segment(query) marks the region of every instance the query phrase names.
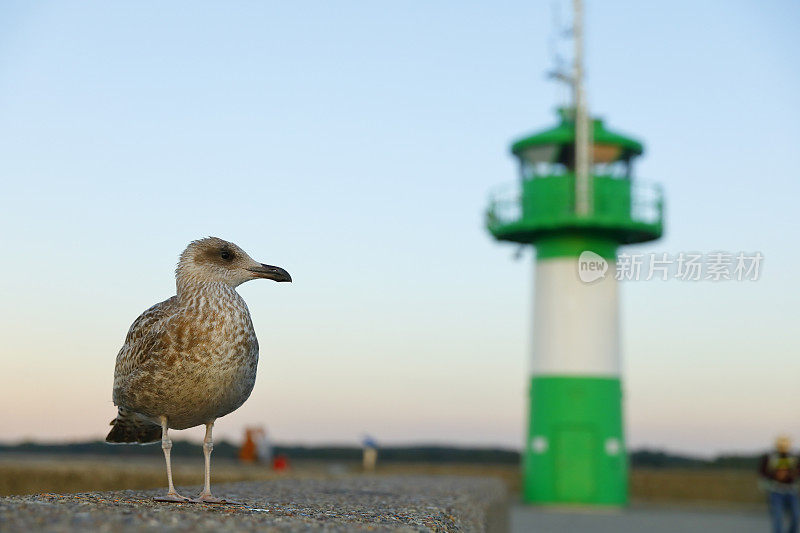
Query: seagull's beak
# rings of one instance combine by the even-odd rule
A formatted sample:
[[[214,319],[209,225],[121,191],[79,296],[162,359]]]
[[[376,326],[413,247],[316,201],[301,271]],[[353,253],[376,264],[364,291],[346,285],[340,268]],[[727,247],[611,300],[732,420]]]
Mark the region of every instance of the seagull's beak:
[[[254,274],[256,278],[270,279],[279,282],[291,282],[292,278],[288,272],[282,268],[265,264],[261,264],[258,266],[246,269]]]

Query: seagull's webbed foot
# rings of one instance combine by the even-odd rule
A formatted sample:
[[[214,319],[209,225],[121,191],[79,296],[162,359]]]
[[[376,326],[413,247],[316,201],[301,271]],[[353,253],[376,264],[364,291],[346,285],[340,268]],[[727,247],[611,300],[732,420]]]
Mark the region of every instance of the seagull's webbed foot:
[[[195,503],[195,500],[181,495],[176,492],[169,492],[163,496],[159,496],[153,497],[154,501],[162,502],[179,503]]]
[[[243,503],[236,501],[220,498],[214,496],[209,492],[203,492],[191,501],[195,503],[219,504],[236,505],[244,505]]]

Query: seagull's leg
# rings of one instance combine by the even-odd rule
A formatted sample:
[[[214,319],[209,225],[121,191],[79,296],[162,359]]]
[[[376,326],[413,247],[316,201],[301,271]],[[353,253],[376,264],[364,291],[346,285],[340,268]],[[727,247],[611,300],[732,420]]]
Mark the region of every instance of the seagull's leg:
[[[200,495],[193,500],[196,502],[230,504],[239,504],[241,503],[215,497],[212,495],[210,485],[210,461],[213,448],[212,429],[213,431],[214,419],[206,424],[206,430],[203,447],[205,463],[204,484],[204,488]]]
[[[155,497],[154,500],[164,502],[177,502],[179,503],[192,502],[192,500],[182,496],[176,492],[173,482],[171,467],[171,454],[172,442],[168,434],[168,428],[167,419],[165,416],[161,416],[162,434],[162,448],[165,458],[167,470],[168,484],[168,492],[165,496]]]

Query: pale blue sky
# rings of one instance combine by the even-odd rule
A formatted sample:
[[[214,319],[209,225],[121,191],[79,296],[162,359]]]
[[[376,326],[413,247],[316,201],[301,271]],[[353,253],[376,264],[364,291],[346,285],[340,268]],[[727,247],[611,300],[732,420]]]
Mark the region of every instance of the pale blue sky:
[[[493,243],[481,225],[488,191],[515,178],[516,168],[507,148],[512,138],[551,124],[559,90],[542,75],[551,65],[548,43],[553,21],[551,2],[418,3],[330,2],[299,4],[272,2],[18,2],[0,7],[0,153],[2,248],[0,267],[0,440],[101,437],[114,413],[110,398],[114,357],[132,320],[149,305],[174,294],[173,264],[188,240],[212,234],[235,241],[256,258],[286,267],[296,280],[292,286],[256,283],[243,286],[263,348],[259,379],[249,404],[217,424],[219,433],[237,438],[246,424],[265,422],[279,441],[354,442],[367,430],[383,442],[445,442],[518,446],[522,441],[526,395],[532,271],[530,254],[513,262],[513,248]],[[652,445],[705,453],[759,448],[781,430],[800,436],[797,342],[797,227],[800,70],[797,66],[799,6],[796,2],[587,2],[587,84],[591,107],[613,127],[640,137],[648,149],[637,168],[639,177],[663,184],[668,200],[667,236],[642,251],[761,251],[765,257],[763,276],[757,283],[630,283],[623,286],[623,329],[628,431],[632,446]]]

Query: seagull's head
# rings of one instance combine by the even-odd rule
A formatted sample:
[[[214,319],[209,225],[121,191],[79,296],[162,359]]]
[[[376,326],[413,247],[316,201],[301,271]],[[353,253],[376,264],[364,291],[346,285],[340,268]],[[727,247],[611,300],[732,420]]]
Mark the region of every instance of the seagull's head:
[[[222,283],[235,287],[247,281],[254,279],[269,279],[279,282],[291,282],[292,278],[287,271],[282,268],[261,263],[254,260],[243,250],[235,244],[216,237],[209,237],[191,242],[181,255],[176,272],[178,284],[187,283]]]

